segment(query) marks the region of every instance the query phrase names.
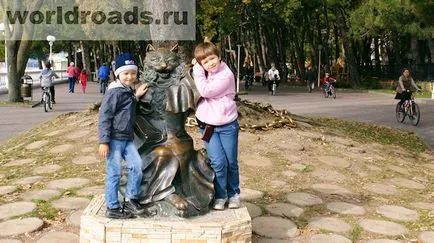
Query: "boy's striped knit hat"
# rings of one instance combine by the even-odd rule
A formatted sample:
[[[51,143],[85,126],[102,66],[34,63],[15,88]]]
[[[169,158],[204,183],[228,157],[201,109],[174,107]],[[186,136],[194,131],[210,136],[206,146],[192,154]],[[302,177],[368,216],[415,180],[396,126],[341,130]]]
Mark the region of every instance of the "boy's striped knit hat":
[[[114,73],[116,77],[122,72],[125,71],[129,70],[133,70],[137,71],[138,69],[138,68],[135,61],[133,56],[131,54],[124,52],[126,53],[122,53],[116,58],[115,71]]]

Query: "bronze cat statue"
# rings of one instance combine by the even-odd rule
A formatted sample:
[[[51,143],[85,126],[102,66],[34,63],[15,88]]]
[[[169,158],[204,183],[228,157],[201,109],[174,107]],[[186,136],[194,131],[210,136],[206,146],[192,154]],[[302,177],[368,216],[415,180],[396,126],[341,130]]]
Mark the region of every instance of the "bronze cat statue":
[[[210,204],[214,196],[214,188],[213,181],[215,176],[204,151],[195,151],[192,139],[185,130],[185,122],[190,113],[194,112],[195,102],[194,81],[186,77],[185,67],[173,48],[155,50],[152,46],[148,46],[143,69],[139,82],[148,84],[148,91],[138,102],[135,130],[135,142],[143,162],[143,177],[141,187],[141,195],[140,202],[149,208],[155,214],[166,216],[175,215],[183,217],[188,217],[205,214],[209,211]]]

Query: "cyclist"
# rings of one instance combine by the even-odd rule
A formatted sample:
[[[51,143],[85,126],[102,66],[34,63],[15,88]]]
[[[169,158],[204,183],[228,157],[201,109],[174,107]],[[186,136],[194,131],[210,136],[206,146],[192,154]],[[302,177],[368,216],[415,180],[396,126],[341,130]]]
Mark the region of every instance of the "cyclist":
[[[276,63],[271,63],[271,68],[268,72],[268,88],[271,93],[272,91],[272,85],[275,80],[276,83],[276,87],[278,86],[280,79],[279,71],[276,69],[275,64]]]
[[[107,84],[108,84],[109,78],[109,69],[106,64],[107,63],[103,63],[101,67],[98,70],[98,77],[100,84],[100,93],[105,93]]]
[[[399,78],[398,85],[396,89],[396,94],[395,99],[400,99],[399,104],[400,105],[404,103],[407,100],[411,99],[412,92],[416,91],[420,91],[419,87],[416,85],[413,79],[410,74],[410,70],[408,68],[404,68],[402,74]]]
[[[329,91],[330,85],[331,84],[336,82],[336,79],[331,76],[329,72],[326,72],[325,75],[324,80],[323,78],[324,92],[327,93]]]
[[[39,77],[41,85],[41,88],[48,87],[49,87],[51,96],[51,100],[54,105],[55,101],[55,92],[53,79],[55,78],[59,78],[59,76],[52,70],[51,69],[51,62],[48,60],[44,62],[45,66],[45,69],[42,70],[40,75]]]

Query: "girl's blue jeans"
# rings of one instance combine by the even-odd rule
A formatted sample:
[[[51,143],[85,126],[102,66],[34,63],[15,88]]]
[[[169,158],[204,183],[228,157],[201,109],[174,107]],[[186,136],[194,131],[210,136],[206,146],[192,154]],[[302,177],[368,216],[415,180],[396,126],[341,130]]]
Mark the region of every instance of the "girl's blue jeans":
[[[107,158],[106,175],[106,185],[105,192],[106,206],[110,209],[120,208],[120,205],[118,199],[119,184],[122,173],[122,160],[126,160],[127,166],[128,174],[125,198],[130,199],[136,199],[140,194],[140,189],[142,178],[142,160],[133,142],[134,141],[118,140],[111,140],[109,144],[109,154]]]
[[[215,127],[213,134],[209,142],[203,141],[209,158],[211,162],[211,166],[215,172],[216,175],[214,180],[215,192],[215,199],[225,199],[240,193],[239,182],[238,152],[238,145],[239,125],[237,120],[236,120],[228,124],[221,126]],[[203,135],[204,129],[200,129],[200,133]]]

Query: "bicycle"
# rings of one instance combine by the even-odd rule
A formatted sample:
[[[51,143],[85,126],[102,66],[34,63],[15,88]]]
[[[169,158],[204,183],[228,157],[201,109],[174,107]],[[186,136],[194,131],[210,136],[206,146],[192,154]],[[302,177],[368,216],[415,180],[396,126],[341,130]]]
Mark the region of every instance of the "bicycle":
[[[45,112],[47,112],[52,109],[53,105],[51,98],[50,88],[48,87],[42,87],[43,92],[42,95],[42,101],[43,107]]]
[[[333,85],[331,81],[329,84],[328,91],[327,89],[326,91],[324,86],[323,93],[325,98],[327,98],[331,96],[332,97],[335,99],[336,99],[336,93]]]
[[[272,80],[271,91],[271,93],[274,97],[276,94],[277,83],[276,80]]]
[[[396,106],[396,118],[398,122],[403,123],[405,119],[406,115],[409,118],[410,122],[413,126],[417,126],[420,120],[420,110],[418,104],[415,102],[413,94],[410,99],[406,100],[402,103],[398,102]]]

